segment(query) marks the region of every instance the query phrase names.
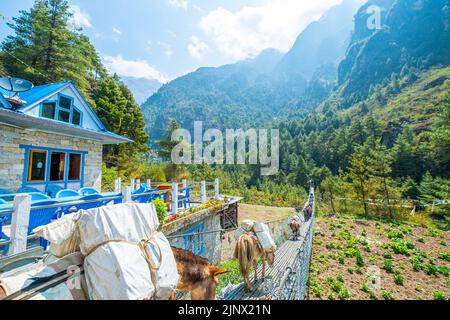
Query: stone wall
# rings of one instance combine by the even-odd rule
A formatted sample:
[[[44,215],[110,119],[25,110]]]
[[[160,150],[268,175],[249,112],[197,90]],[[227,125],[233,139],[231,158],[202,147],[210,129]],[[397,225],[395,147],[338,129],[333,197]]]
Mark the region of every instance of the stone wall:
[[[102,149],[101,143],[90,140],[71,137],[56,134],[37,131],[31,131],[0,124],[0,188],[14,191],[21,187],[22,188],[25,157],[25,151],[18,146],[23,145],[32,145],[37,147],[54,148],[64,149],[78,151],[87,151],[84,170],[84,185],[100,189],[101,185]]]
[[[184,218],[175,221],[162,227],[161,231],[165,234],[172,246],[182,249],[190,251],[209,260],[211,263],[216,264],[221,260],[221,232],[215,232],[221,230],[220,217],[220,208],[210,208]],[[193,236],[189,234],[197,234]]]

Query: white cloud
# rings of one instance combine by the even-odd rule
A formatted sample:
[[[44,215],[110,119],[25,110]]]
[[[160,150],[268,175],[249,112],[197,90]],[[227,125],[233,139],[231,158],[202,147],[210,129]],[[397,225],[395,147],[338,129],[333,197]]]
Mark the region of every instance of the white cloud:
[[[80,7],[76,5],[71,5],[70,8],[70,12],[72,13],[72,17],[70,19],[69,24],[75,27],[81,28],[85,27],[86,28],[91,28],[92,26],[91,19],[88,13],[84,11],[82,11]]]
[[[122,35],[122,31],[114,27],[113,26],[112,31],[118,35]]]
[[[187,48],[190,55],[195,58],[197,59],[201,59],[204,54],[209,50],[209,46],[204,42],[200,41],[197,36],[192,36],[189,43]]]
[[[131,77],[151,79],[155,79],[163,83],[168,82],[170,79],[155,68],[150,65],[147,61],[143,60],[126,60],[122,58],[124,57],[120,56],[103,56],[104,63],[107,69],[112,73],[116,73],[120,76],[126,76]]]
[[[267,0],[262,6],[245,6],[235,12],[222,8],[215,9],[202,18],[200,25],[204,32],[212,38],[215,44],[221,53],[229,57],[236,59],[244,59],[256,55],[266,48],[275,48],[283,52],[290,49],[299,33],[311,22],[319,19],[322,14],[332,6],[341,3],[341,0],[302,1],[296,0]]]
[[[170,5],[176,8],[182,8],[186,10],[188,6],[188,1],[186,0],[168,0],[169,5]]]

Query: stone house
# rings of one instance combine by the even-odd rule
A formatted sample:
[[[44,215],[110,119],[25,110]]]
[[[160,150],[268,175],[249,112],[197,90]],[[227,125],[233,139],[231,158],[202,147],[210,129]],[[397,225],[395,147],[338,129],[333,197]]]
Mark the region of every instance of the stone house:
[[[125,143],[132,141],[107,130],[89,104],[76,87],[72,81],[67,81],[34,87],[26,92],[14,93],[0,88],[0,189],[6,189],[14,192],[20,188],[29,186],[45,193],[51,186],[77,190],[83,187],[101,188],[102,156],[102,145]]]

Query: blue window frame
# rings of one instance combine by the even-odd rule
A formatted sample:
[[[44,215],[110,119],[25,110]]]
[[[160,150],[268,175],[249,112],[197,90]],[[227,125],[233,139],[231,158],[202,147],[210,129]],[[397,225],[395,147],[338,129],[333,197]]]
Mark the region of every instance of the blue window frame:
[[[83,122],[83,114],[74,104],[74,98],[64,94],[58,93],[57,100],[48,100],[41,103],[39,115],[42,117],[63,122],[72,124],[78,126],[82,126]]]
[[[23,178],[23,185],[44,184],[46,185],[58,183],[63,183],[67,186],[68,183],[79,183],[82,187],[84,184],[84,167],[86,151],[82,151],[63,149],[59,149],[22,145],[20,147],[25,150],[25,158]]]
[[[197,226],[191,229],[186,231],[183,233],[184,237],[184,249],[193,253],[199,256],[205,252],[205,242],[204,235],[205,225],[206,224],[202,223]]]

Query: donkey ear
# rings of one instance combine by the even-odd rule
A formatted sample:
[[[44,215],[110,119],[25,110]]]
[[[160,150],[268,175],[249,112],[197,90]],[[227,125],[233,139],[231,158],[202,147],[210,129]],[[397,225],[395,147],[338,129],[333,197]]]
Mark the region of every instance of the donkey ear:
[[[211,266],[210,265],[209,269],[211,273],[213,276],[217,276],[222,274],[227,273],[230,271],[219,267]]]

